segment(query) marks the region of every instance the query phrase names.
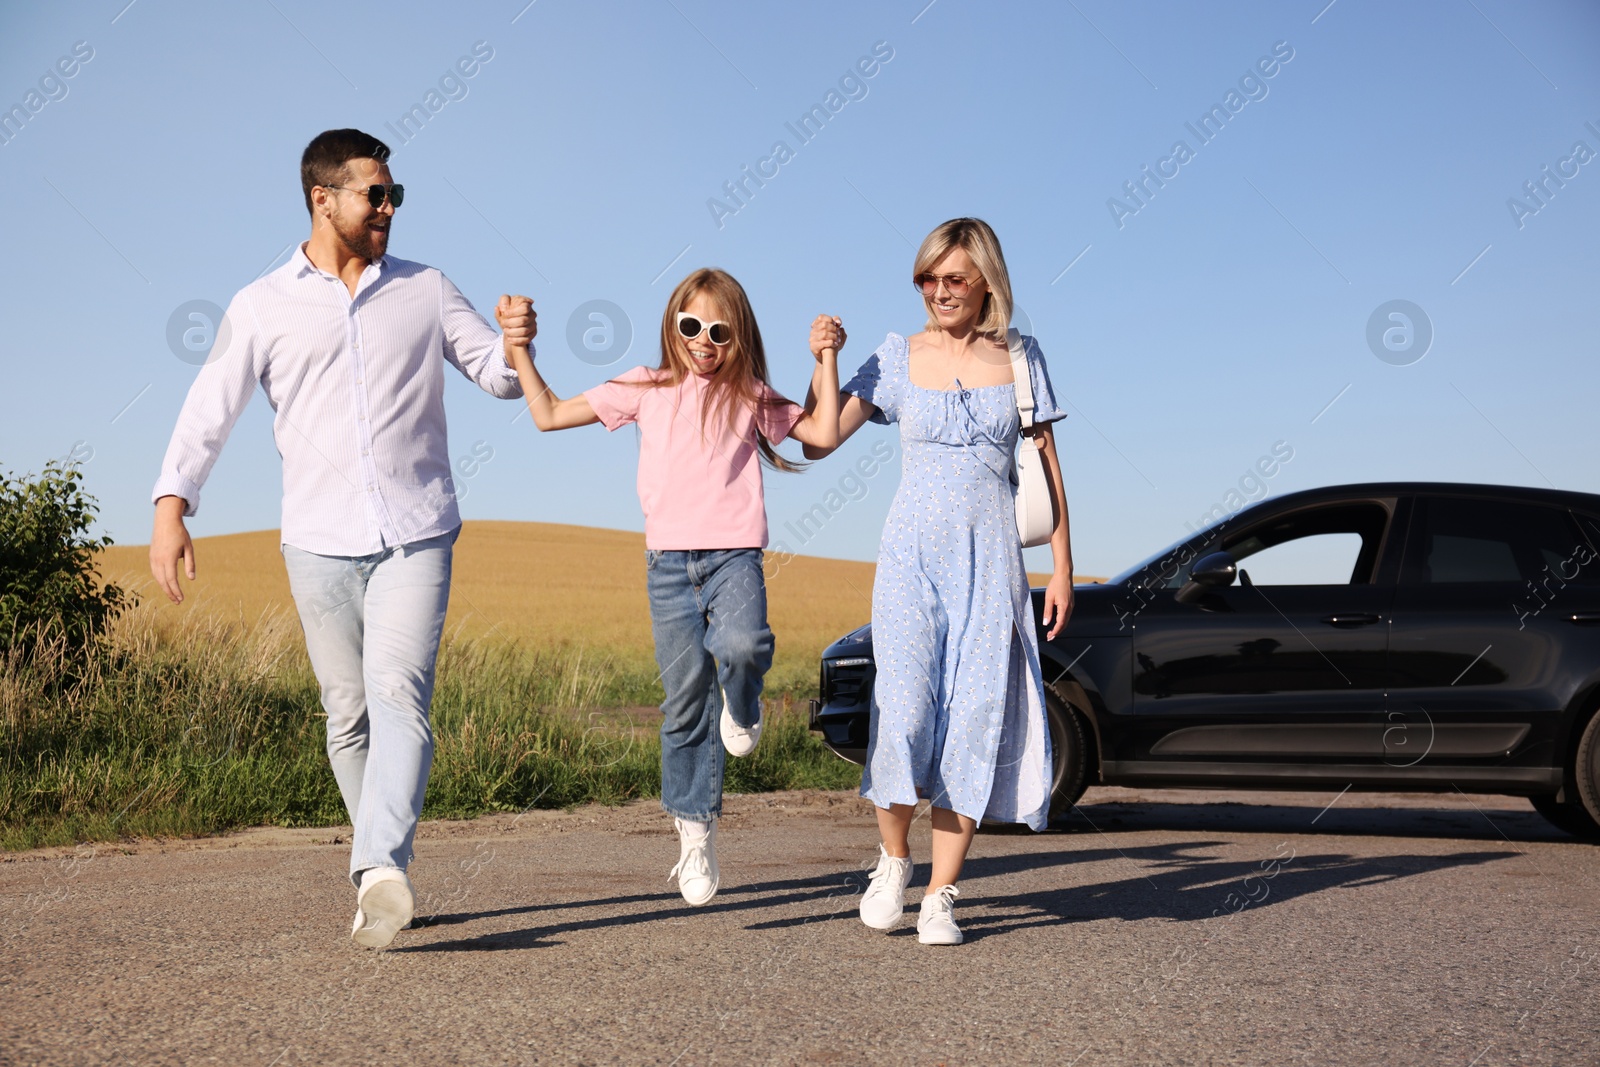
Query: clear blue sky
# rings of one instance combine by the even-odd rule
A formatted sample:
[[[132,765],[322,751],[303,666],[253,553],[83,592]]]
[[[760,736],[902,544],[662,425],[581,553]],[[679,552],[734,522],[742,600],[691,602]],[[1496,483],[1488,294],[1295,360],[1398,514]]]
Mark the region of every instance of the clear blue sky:
[[[1600,9],[1593,4],[1350,0],[1241,4],[985,3],[957,0],[782,5],[674,0],[356,5],[260,0],[231,4],[102,0],[49,6],[8,4],[0,15],[0,106],[36,107],[0,148],[5,387],[0,393],[0,466],[21,473],[78,448],[106,530],[120,542],[148,541],[151,485],[194,367],[173,355],[167,320],[192,299],[223,304],[309,232],[296,172],[303,144],[325,127],[358,126],[390,141],[407,194],[390,251],[440,267],[486,312],[502,290],[529,292],[541,312],[540,364],[564,395],[655,356],[652,341],[670,285],[698,265],[726,267],[750,290],[781,391],[804,392],[807,324],[818,311],[842,315],[852,336],[841,360],[847,374],[891,331],[912,332],[923,320],[908,278],[915,243],[949,216],[984,216],[1003,239],[1017,298],[1072,415],[1060,430],[1079,572],[1108,575],[1181,535],[1281,441],[1294,455],[1255,495],[1350,481],[1408,478],[1547,485],[1598,493],[1596,351],[1600,159],[1579,163],[1574,143],[1600,154]],[[464,515],[640,529],[633,434],[587,429],[539,436],[524,414],[454,378],[446,395],[454,456],[493,456],[465,478]],[[872,559],[897,472],[881,473],[804,545],[783,528],[836,488],[849,460],[895,433],[870,426],[836,457],[799,476],[767,476],[773,538],[807,554]],[[216,467],[192,530],[197,536],[277,526],[280,482],[267,405],[258,395]],[[597,298],[616,303],[633,322],[633,349],[607,369],[579,359],[566,341],[569,316]],[[1378,358],[1367,341],[1368,318],[1391,299],[1419,305],[1432,327],[1431,347]],[[720,226],[708,202],[782,141],[793,155]],[[807,144],[787,128],[833,89],[837,111]],[[437,109],[408,141],[390,129],[433,89]],[[1172,175],[1140,204],[1123,191],[1148,168]],[[1216,105],[1229,117],[1207,142],[1188,129]],[[493,55],[456,82],[444,77],[477,45]],[[1569,174],[1534,201],[1523,188],[1548,168]],[[881,41],[873,77],[840,82]]]

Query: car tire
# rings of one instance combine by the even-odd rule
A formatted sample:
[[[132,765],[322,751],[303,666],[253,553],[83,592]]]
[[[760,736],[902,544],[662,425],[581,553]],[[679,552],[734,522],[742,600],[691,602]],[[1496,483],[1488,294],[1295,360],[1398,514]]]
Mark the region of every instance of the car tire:
[[[1046,714],[1052,749],[1052,782],[1048,821],[1055,823],[1065,818],[1087,787],[1087,775],[1089,766],[1087,733],[1082,715],[1056,698],[1054,694],[1046,691]]]
[[[1591,716],[1578,744],[1572,771],[1572,778],[1576,784],[1577,802],[1572,805],[1584,812],[1600,835],[1600,711]]]
[[[1600,824],[1590,817],[1583,805],[1567,801],[1557,801],[1555,793],[1529,797],[1534,808],[1551,823],[1568,834],[1587,840],[1600,840]]]

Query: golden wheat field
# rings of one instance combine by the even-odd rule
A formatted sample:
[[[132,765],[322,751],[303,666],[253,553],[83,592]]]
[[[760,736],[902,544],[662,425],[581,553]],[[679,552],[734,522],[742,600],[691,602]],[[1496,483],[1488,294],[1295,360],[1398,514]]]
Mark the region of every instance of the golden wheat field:
[[[500,521],[467,521],[456,546],[447,630],[458,637],[500,639],[550,648],[559,647],[631,663],[647,663],[654,657],[644,579],[643,534],[570,525]],[[251,625],[265,613],[295,615],[275,530],[196,538],[197,581],[186,585],[187,600],[180,607],[168,604],[149,575],[147,546],[113,546],[101,554],[101,576],[136,591],[166,618],[189,612],[222,615]],[[777,641],[776,673],[790,677],[812,671],[826,644],[869,620],[874,564],[794,555],[785,560],[768,555],[769,619]]]
[[[641,533],[556,524],[468,520],[457,543],[447,628],[454,635],[576,649],[634,662],[651,659],[653,650],[644,580],[644,539]],[[102,553],[101,574],[159,604],[160,614],[198,613],[226,615],[250,624],[265,613],[294,612],[276,529],[196,539],[197,581],[187,587],[184,605],[169,605],[155,588],[149,573],[147,546],[115,546]],[[779,661],[813,660],[828,642],[869,620],[873,564],[793,556],[781,568],[768,561],[769,618],[777,639]]]

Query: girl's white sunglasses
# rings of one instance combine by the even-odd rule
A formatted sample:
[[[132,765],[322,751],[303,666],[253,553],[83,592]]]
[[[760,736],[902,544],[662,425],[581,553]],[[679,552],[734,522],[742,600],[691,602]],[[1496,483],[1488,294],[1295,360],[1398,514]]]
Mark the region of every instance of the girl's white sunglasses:
[[[677,312],[676,323],[679,334],[686,340],[693,340],[706,333],[711,343],[719,347],[729,344],[732,339],[731,327],[727,322],[719,320],[710,322],[705,322],[696,316],[686,312]]]

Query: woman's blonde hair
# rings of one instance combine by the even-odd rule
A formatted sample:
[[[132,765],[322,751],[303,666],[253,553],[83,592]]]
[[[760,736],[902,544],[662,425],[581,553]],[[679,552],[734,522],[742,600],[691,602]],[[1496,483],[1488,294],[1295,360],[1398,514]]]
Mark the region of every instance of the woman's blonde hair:
[[[1013,307],[1009,277],[1000,244],[991,227],[980,218],[958,218],[942,223],[925,238],[917,252],[913,267],[913,276],[931,271],[933,266],[953,249],[960,248],[969,255],[988,287],[975,329],[978,334],[1001,343],[1005,342]],[[932,311],[932,297],[923,296],[928,313],[927,331],[938,332],[940,327]]]
[[[780,406],[788,402],[770,391],[769,374],[761,334],[745,290],[730,274],[717,268],[701,268],[691,273],[676,286],[668,300],[661,322],[659,375],[648,386],[663,387],[680,385],[692,371],[676,356],[676,346],[683,343],[677,329],[677,316],[697,294],[706,294],[719,308],[731,328],[732,338],[716,371],[712,374],[701,411],[702,430],[707,419],[719,414],[731,426],[738,410]],[[757,446],[763,463],[775,469],[793,473],[807,465],[789,460],[778,453],[756,423]],[[769,387],[758,391],[758,383]]]

